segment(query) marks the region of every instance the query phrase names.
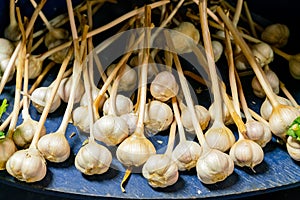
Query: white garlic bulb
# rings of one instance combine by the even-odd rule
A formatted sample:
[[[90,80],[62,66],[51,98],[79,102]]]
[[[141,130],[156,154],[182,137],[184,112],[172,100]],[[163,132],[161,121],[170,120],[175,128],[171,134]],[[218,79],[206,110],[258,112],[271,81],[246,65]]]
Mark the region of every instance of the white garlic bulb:
[[[176,163],[178,167],[178,170],[183,171],[189,170],[195,167],[198,160],[202,152],[202,150],[201,146],[197,143],[193,141],[190,141],[186,140],[184,141],[180,141],[179,143],[174,149],[172,153],[172,158]]]
[[[76,107],[72,112],[72,120],[73,124],[77,127],[82,131],[86,133],[89,133],[90,129],[90,124],[89,126],[90,120],[89,115],[85,115],[82,113],[88,113],[88,106],[78,106],[80,107]]]
[[[221,42],[220,42],[216,40],[212,40],[211,42],[213,50],[214,57],[214,61],[217,62],[220,58],[223,53],[224,48]]]
[[[108,145],[112,146],[121,143],[124,139],[128,137],[129,133],[128,125],[127,124],[125,120],[124,120],[120,117],[113,115],[106,115],[104,116],[103,116],[94,123],[93,128],[93,134],[96,140],[101,141]]]
[[[12,138],[14,142],[18,147],[23,149],[28,148],[31,143],[32,140],[38,126],[38,121],[34,120],[30,118],[26,118],[21,124],[17,126],[12,136]],[[46,129],[44,125],[40,133],[40,137],[46,134]]]
[[[128,166],[136,166],[136,167],[140,166],[146,162],[150,156],[155,154],[156,150],[153,144],[145,137],[145,136],[135,133],[140,130],[135,130],[137,131],[124,140],[118,147],[116,152],[117,158],[123,165]]]
[[[191,46],[193,43],[198,44],[200,39],[200,34],[197,28],[190,22],[182,22],[172,30],[175,30],[170,32],[172,41],[173,41],[174,46],[174,50],[179,54],[188,53],[192,51]]]
[[[14,46],[12,42],[6,39],[2,38],[0,38],[0,47],[1,45],[0,54],[0,68],[2,73],[0,73],[1,75],[5,71],[9,62],[11,56],[14,50]],[[12,80],[13,76],[15,72],[15,68],[13,68],[10,73],[8,79],[8,81]]]
[[[223,109],[222,113],[223,115],[223,121],[225,125],[229,125],[234,123],[234,122],[227,107],[223,101],[222,107]],[[210,118],[210,122],[213,123],[215,119],[215,106],[214,101],[209,107],[208,112],[209,110]]]
[[[234,62],[236,69],[240,71],[250,69],[251,67],[248,62],[244,54],[240,51],[234,54]]]
[[[205,130],[207,127],[210,121],[210,114],[208,110],[203,106],[199,105],[195,105],[194,107],[195,109],[197,118],[202,130]],[[186,108],[181,110],[181,120],[184,127],[188,132],[193,133],[195,132],[191,117],[191,115],[188,109]]]
[[[81,98],[80,102],[80,106],[88,106],[88,103],[87,92],[85,91]],[[93,86],[91,90],[92,100],[95,100],[97,97],[99,93],[100,89],[95,86]],[[103,100],[106,98],[102,98]]]
[[[115,106],[116,104],[116,111],[117,111],[116,115],[118,116],[123,115],[129,113],[133,111],[133,103],[130,98],[127,97],[121,94],[118,94],[116,97]],[[111,100],[111,98],[109,98],[104,102],[103,109],[103,113],[104,115],[108,115],[110,112],[111,104],[110,106]]]
[[[61,80],[59,87],[57,92],[60,97],[62,100],[63,101],[67,103],[69,99],[72,85],[73,76],[72,76],[65,78]],[[79,79],[78,83],[76,86],[76,91],[74,101],[74,103],[79,103],[85,91],[82,79]]]
[[[232,174],[234,169],[234,163],[233,161],[228,154],[227,154],[215,149],[210,149],[203,151],[199,159],[198,159],[196,167],[198,179],[202,182],[206,184],[212,184],[225,180],[228,176]]]
[[[269,127],[270,126],[268,126],[262,122],[257,121],[253,120],[249,120],[245,123],[246,129],[246,133],[249,139],[252,140],[257,143],[262,147],[266,147],[265,146],[272,138],[272,133]]]
[[[266,120],[269,120],[270,117],[272,112],[273,108],[269,100],[268,99],[267,97],[264,102],[262,104],[260,108],[260,113],[262,117]],[[292,106],[292,103],[286,98],[276,95],[276,99],[278,100],[280,104]]]
[[[172,110],[168,104],[155,100],[154,100],[149,103],[146,104],[146,108],[144,122],[146,130],[155,135],[157,133],[161,131],[165,130],[169,127],[173,120],[173,114]]]
[[[149,185],[150,185],[155,188],[164,188],[171,185],[175,184],[177,182],[179,175],[178,168],[175,162],[173,162],[171,158],[166,154],[158,154],[150,156],[143,166],[142,170],[142,174],[148,181]]]
[[[46,165],[46,161],[40,152],[35,148],[27,148],[29,149],[20,150],[14,153],[9,159],[6,164],[6,168],[8,173],[14,177],[21,181],[24,181],[29,183],[32,182],[36,182],[42,180],[46,175],[47,169]]]
[[[264,158],[264,153],[261,146],[255,142],[251,140],[247,139],[239,139],[231,148],[229,154],[232,160],[234,161],[235,165],[242,167],[246,166],[251,168],[253,170],[254,167],[262,162]]]
[[[46,159],[52,162],[58,163],[63,162],[69,158],[70,154],[70,146],[64,134],[60,132],[53,132],[55,133],[50,133],[43,136],[39,139],[38,144],[38,149]]]
[[[273,61],[274,57],[274,53],[270,45],[266,43],[262,42],[261,43],[257,43],[252,46],[251,48],[253,55],[258,63],[259,63],[261,67],[262,67],[268,64]]]
[[[174,75],[171,72],[167,71],[162,71],[156,75],[154,79],[151,83],[150,88],[151,95],[155,98],[159,100],[164,102],[177,95],[179,88],[176,80]]]
[[[288,26],[285,25],[285,24],[275,23],[277,24],[272,24],[266,27],[262,33],[261,35],[261,39],[266,42],[279,48],[284,46],[287,44],[290,33]]]
[[[134,134],[134,132],[136,128],[138,119],[138,115],[136,113],[132,112],[130,113],[124,114],[120,116],[127,124],[128,126],[129,134],[130,136],[133,132]]]
[[[75,167],[82,173],[87,175],[102,174],[108,171],[109,168],[112,161],[112,156],[110,151],[105,147],[104,146],[97,143],[93,140],[89,140],[88,144],[86,144],[80,148],[80,149],[76,155],[75,160]]]
[[[286,144],[286,146],[288,153],[292,159],[296,161],[300,161],[300,144],[299,140],[296,140],[298,139],[291,137],[293,136],[288,136]]]
[[[48,87],[41,87],[34,90],[30,98],[34,107],[36,108],[39,113],[42,113],[48,99],[50,99],[52,87],[50,86]],[[55,95],[51,105],[50,110],[49,112],[51,113],[57,110],[57,109],[61,104],[61,99],[57,93]]]
[[[5,170],[6,166],[7,159],[8,160],[11,156],[12,154],[16,152],[17,149],[12,139],[5,137],[4,139],[0,139],[0,170]]]
[[[39,56],[41,55],[31,55],[29,56],[28,67],[28,78],[30,79],[34,79],[38,77],[42,71],[44,59]],[[19,62],[19,61],[18,57],[15,62],[16,67],[17,66]]]
[[[121,77],[118,88],[118,91],[129,91],[134,90],[137,84],[138,77],[137,76],[137,72],[132,68],[129,65],[125,64],[125,68]],[[116,66],[114,63],[107,68],[107,75],[109,76],[112,72]]]

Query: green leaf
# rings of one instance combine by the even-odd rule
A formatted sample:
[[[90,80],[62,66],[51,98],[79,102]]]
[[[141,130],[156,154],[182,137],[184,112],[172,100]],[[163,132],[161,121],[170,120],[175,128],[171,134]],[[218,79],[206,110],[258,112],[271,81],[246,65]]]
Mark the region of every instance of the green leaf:
[[[300,117],[297,117],[292,123],[289,127],[289,128],[286,133],[288,135],[292,137],[298,139],[296,140],[300,140]]]
[[[4,139],[5,137],[5,133],[1,131],[0,132],[0,139]]]
[[[2,117],[3,113],[5,113],[8,106],[7,99],[4,99],[2,102],[1,106],[0,107],[0,119]]]

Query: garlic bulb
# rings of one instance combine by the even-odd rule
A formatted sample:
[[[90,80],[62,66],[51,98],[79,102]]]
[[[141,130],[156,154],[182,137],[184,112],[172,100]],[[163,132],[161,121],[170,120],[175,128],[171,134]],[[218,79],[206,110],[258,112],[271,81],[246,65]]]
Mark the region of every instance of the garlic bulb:
[[[198,44],[200,39],[200,34],[198,30],[192,23],[188,22],[182,22],[172,30],[175,30],[170,32],[172,41],[173,41],[174,49],[178,54],[188,53],[192,51],[191,46],[193,43]]]
[[[159,100],[164,102],[177,95],[179,88],[176,80],[174,76],[171,72],[167,71],[162,71],[156,75],[154,79],[151,83],[150,88],[151,95],[155,98]]]
[[[211,148],[220,150],[220,151],[224,152],[228,151],[235,142],[235,137],[232,131],[227,127],[223,124],[215,123],[206,131],[205,136],[205,138],[207,142],[207,143]]]
[[[86,133],[89,133],[90,129],[89,124],[89,120],[90,120],[88,115],[84,115],[83,113],[88,113],[88,107],[86,106],[78,106],[80,107],[76,107],[72,112],[72,120],[73,124],[77,127],[82,131]]]
[[[65,161],[70,155],[70,146],[64,134],[60,132],[53,132],[55,133],[50,133],[43,136],[39,139],[38,144],[38,149],[46,159],[52,162],[56,162],[57,163]]]
[[[157,73],[158,70],[156,69],[157,67],[156,68],[156,63],[152,62],[149,61],[149,62],[147,66],[147,78],[149,81],[153,79]],[[135,67],[139,67],[138,58],[137,54],[136,56],[134,56],[130,59],[129,64],[131,66],[134,68]]]
[[[123,71],[123,73],[119,83],[118,90],[119,91],[130,91],[134,89],[135,89],[137,82],[138,78],[137,76],[137,72],[132,68],[129,65],[125,64],[125,68]],[[107,75],[109,76],[116,66],[114,63],[107,68]]]
[[[264,102],[262,104],[260,109],[260,113],[262,117],[266,120],[269,120],[270,116],[272,112],[273,108],[269,100],[268,99],[267,97]],[[276,95],[276,99],[278,100],[280,104],[292,106],[292,103],[286,98]]]
[[[223,107],[222,105],[223,110],[222,112],[223,116],[223,120],[225,125],[229,125],[234,123],[234,122],[227,107],[223,101]],[[215,118],[215,113],[214,108],[215,110],[214,101],[209,107],[208,112],[209,110],[210,118],[211,123],[214,122]]]
[[[241,71],[244,70],[250,69],[251,67],[248,62],[244,54],[240,51],[238,51],[238,52],[234,54],[234,62],[236,69]]]
[[[298,79],[300,79],[300,54],[295,54],[297,55],[291,56],[291,58],[289,60],[289,71],[293,78]]]
[[[164,188],[168,186],[172,185],[177,182],[179,176],[178,169],[176,163],[172,161],[172,160],[168,155],[164,154],[158,154],[150,156],[143,166],[142,171],[143,176],[148,180],[148,182],[152,187],[157,188]]]
[[[137,125],[138,115],[136,113],[130,112],[132,113],[127,113],[120,116],[127,124],[128,126],[129,134],[130,136],[133,132],[134,133],[135,130]]]
[[[106,115],[104,116],[103,116],[94,123],[93,130],[93,134],[96,140],[101,141],[108,145],[112,146],[121,143],[124,139],[128,137],[129,133],[129,131],[127,123],[120,117],[112,115]]]
[[[49,59],[58,64],[64,63],[63,62],[63,61],[66,57],[68,53],[69,49],[70,48],[65,48],[52,54],[48,57]],[[49,44],[48,49],[50,50],[55,47],[60,45],[66,42],[68,42],[68,40],[57,40]]]
[[[216,40],[212,40],[211,42],[213,50],[214,56],[214,61],[217,62],[220,58],[223,53],[224,48],[221,42],[220,42]]]
[[[63,101],[67,103],[69,99],[70,95],[70,93],[72,85],[73,76],[71,76],[66,78],[65,78],[61,80],[59,87],[57,92],[61,99]],[[84,91],[84,87],[82,79],[79,79],[78,83],[76,86],[76,91],[74,101],[74,103],[79,103],[85,90]]]
[[[287,44],[290,33],[288,26],[285,25],[285,24],[275,23],[277,24],[272,24],[266,27],[262,33],[261,35],[261,39],[266,42],[279,48],[284,46]]]
[[[288,129],[288,128],[297,117],[300,116],[300,110],[292,106],[290,106],[279,104],[278,106],[274,108],[269,119],[269,122],[270,128],[273,134],[284,140],[286,139],[286,132]]]
[[[39,113],[42,113],[48,99],[50,98],[51,94],[52,87],[50,86],[48,87],[42,87],[35,89],[31,95],[31,98],[30,98],[34,107],[36,108]],[[51,107],[49,112],[51,113],[57,110],[61,103],[61,99],[57,93],[56,94],[52,102]]]
[[[200,157],[197,162],[196,167],[198,179],[202,182],[206,184],[213,184],[217,182],[225,180],[228,176],[232,174],[234,169],[234,163],[233,161],[228,154],[227,154],[215,149],[208,149],[204,151],[203,151]]]
[[[112,156],[110,151],[105,147],[104,146],[97,143],[93,140],[89,140],[88,144],[86,144],[82,147],[80,149],[76,155],[75,160],[75,167],[84,174],[88,175],[101,174],[105,173],[109,168],[112,161]]]
[[[300,144],[299,140],[296,140],[298,139],[291,137],[293,136],[288,136],[286,144],[286,146],[288,153],[291,157],[293,159],[296,161],[300,161]]]
[[[210,114],[208,110],[203,106],[199,105],[195,105],[194,107],[196,112],[197,118],[201,127],[202,130],[205,130],[207,127],[210,121]],[[184,127],[188,132],[193,133],[195,132],[194,127],[192,123],[191,115],[188,109],[186,108],[181,110],[181,120]]]
[[[165,130],[169,127],[172,122],[173,118],[173,114],[172,110],[168,104],[155,100],[154,100],[149,103],[146,104],[146,111],[144,121],[145,127],[147,131],[154,135],[159,132]]]
[[[0,47],[1,45],[0,52],[0,66],[1,72],[4,72],[6,69],[9,62],[11,56],[14,50],[14,46],[13,43],[6,39],[2,38],[0,38]],[[11,70],[8,80],[8,81],[12,80],[13,76],[15,72],[15,68],[12,69],[14,70]]]
[[[52,28],[50,31],[45,34],[44,42],[45,46],[49,49],[52,47],[49,48],[50,44],[55,42],[57,40],[65,40],[69,39],[69,31],[65,29],[61,28]]]
[[[264,71],[268,82],[269,82],[272,89],[275,94],[278,94],[280,90],[279,87],[279,79],[275,72],[272,70],[268,68],[266,70],[266,67]],[[254,76],[252,80],[251,84],[253,91],[253,92],[257,97],[264,98],[266,95],[263,89],[256,76]]]
[[[123,95],[119,94],[116,97],[116,103],[115,101],[116,109],[117,113],[115,114],[118,116],[123,115],[129,113],[133,111],[133,103],[130,98],[129,98]],[[103,113],[104,115],[108,115],[109,114],[111,98],[109,98],[104,102],[103,109]]]
[[[46,165],[46,161],[39,151],[35,148],[30,148],[28,149],[20,150],[14,153],[9,159],[6,164],[6,168],[8,173],[16,178],[21,181],[24,181],[29,183],[32,182],[36,182],[42,180],[46,175],[47,169]]]
[[[140,166],[146,162],[150,156],[155,154],[156,152],[154,145],[144,136],[135,132],[139,131],[140,130],[136,130],[133,134],[124,140],[118,147],[116,153],[117,158],[123,165],[128,166],[136,166],[136,167]]]
[[[15,7],[15,0],[10,0],[9,9],[9,16],[10,22],[8,26],[4,28],[4,37],[10,40],[16,42],[14,41],[19,41],[21,38],[21,32],[18,23],[16,19],[15,12],[16,8]]]
[[[180,141],[179,143],[174,149],[172,153],[172,158],[176,163],[178,167],[178,170],[182,171],[189,170],[195,167],[198,160],[202,152],[202,150],[201,146],[197,143],[193,141],[183,140],[185,141]]]
[[[257,43],[252,46],[251,48],[253,55],[258,63],[259,63],[261,67],[262,67],[268,64],[273,61],[274,57],[274,53],[270,45],[266,44],[268,43],[260,42],[262,43]]]
[[[88,104],[87,92],[85,91],[81,98],[80,102],[80,106],[87,106]],[[95,86],[93,88],[92,86],[91,92],[92,98],[94,101],[97,97],[99,93],[100,89]],[[103,100],[106,98],[102,98]]]
[[[272,138],[272,133],[269,127],[270,126],[268,126],[262,122],[257,121],[253,120],[247,120],[247,122],[245,124],[247,131],[246,133],[249,139],[252,140],[257,143],[262,147],[266,147],[265,146]]]
[[[7,161],[11,156],[17,149],[12,139],[5,137],[4,139],[0,139],[0,170],[5,170]]]
[[[251,140],[247,139],[239,139],[231,148],[229,152],[230,158],[234,161],[235,165],[242,167],[246,166],[251,168],[253,170],[254,167],[262,162],[264,158],[264,153],[261,146],[259,145],[255,142]]]
[[[38,55],[30,55],[29,58],[29,64],[28,69],[29,67],[28,73],[29,71],[28,75],[29,80],[30,79],[34,79],[38,77],[42,71],[44,59]],[[15,62],[16,66],[18,65],[19,61],[18,57]]]
[[[14,142],[18,147],[23,149],[28,148],[31,143],[32,140],[38,126],[38,121],[34,120],[30,118],[26,118],[19,126],[17,126],[12,136],[12,138]],[[42,130],[40,133],[40,137],[46,134],[46,129],[44,126]]]

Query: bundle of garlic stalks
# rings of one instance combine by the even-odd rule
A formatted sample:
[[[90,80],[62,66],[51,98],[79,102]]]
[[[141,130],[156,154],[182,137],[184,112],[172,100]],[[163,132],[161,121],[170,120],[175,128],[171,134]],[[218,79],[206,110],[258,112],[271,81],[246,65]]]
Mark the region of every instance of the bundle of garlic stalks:
[[[234,6],[223,0],[219,1],[196,0],[190,1],[159,1],[135,5],[136,8],[102,26],[94,27],[94,15],[106,4],[120,5],[118,1],[108,0],[87,0],[74,7],[71,0],[66,0],[68,12],[49,20],[42,10],[47,0],[36,1],[30,0],[34,10],[31,16],[22,15],[22,11],[14,0],[10,0],[10,23],[4,32],[4,37],[0,39],[1,73],[0,91],[3,101],[8,88],[14,88],[14,100],[8,102],[10,108],[5,112],[6,105],[1,106],[1,112],[4,113],[1,126],[0,153],[0,168],[19,180],[26,182],[38,182],[46,176],[48,162],[63,163],[74,153],[74,166],[85,175],[105,174],[109,169],[114,159],[123,165],[126,170],[124,177],[120,182],[121,190],[125,191],[124,184],[133,170],[139,171],[152,187],[164,188],[176,183],[181,172],[195,168],[200,182],[206,184],[213,184],[223,181],[233,173],[235,166],[253,169],[264,161],[264,148],[274,137],[285,147],[292,160],[300,161],[299,106],[293,96],[271,68],[275,53],[288,60],[290,73],[296,80],[300,76],[298,68],[299,62],[298,56],[290,55],[279,49],[288,43],[289,29],[285,24],[274,24],[264,27],[253,20],[246,1],[238,0]],[[252,79],[253,94],[264,101],[258,113],[250,108],[242,79],[245,74]],[[73,137],[67,137],[67,129],[74,125],[86,138],[78,152],[71,148]],[[197,86],[190,83],[191,78],[201,83],[201,88],[208,88],[211,98],[201,103],[195,95],[202,96],[201,92],[196,91]],[[165,135],[169,140],[164,152],[153,144],[153,138],[159,135]],[[109,30],[112,36],[106,40],[97,49],[93,39]],[[47,121],[58,115],[62,116],[56,130],[46,130]],[[225,59],[228,71],[221,76],[216,65],[222,58]],[[42,20],[46,28],[37,30],[35,23],[37,19]],[[194,67],[188,67],[180,57],[187,59]],[[229,83],[223,82],[223,77],[228,77]],[[178,129],[179,143],[175,138]],[[32,117],[30,111],[35,112],[36,117]],[[103,51],[109,51],[104,57]],[[107,57],[113,53],[113,59]]]

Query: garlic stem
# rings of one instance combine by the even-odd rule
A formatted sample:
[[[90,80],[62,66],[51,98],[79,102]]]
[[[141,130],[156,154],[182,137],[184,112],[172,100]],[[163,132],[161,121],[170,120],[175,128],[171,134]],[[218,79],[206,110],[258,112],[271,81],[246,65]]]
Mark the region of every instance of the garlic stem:
[[[299,105],[295,99],[285,86],[285,85],[281,80],[279,84],[280,86],[280,88],[282,91],[291,102],[294,107],[299,107]]]
[[[175,118],[176,122],[178,125],[178,129],[180,142],[182,142],[186,141],[186,138],[184,129],[181,119],[179,110],[178,106],[177,99],[176,97],[172,97],[172,105]]]
[[[54,82],[53,86],[51,90],[51,94],[48,100],[47,101],[39,120],[38,126],[31,143],[30,147],[37,147],[37,144],[40,137],[40,133],[43,127],[45,122],[46,122],[47,116],[50,110],[52,102],[55,96],[58,89],[60,83],[63,77],[65,71],[72,56],[73,52],[73,48],[70,48],[67,55],[64,60],[61,66],[57,76]]]
[[[171,157],[174,146],[175,141],[176,129],[176,120],[173,120],[173,121],[170,127],[170,131],[168,141],[167,148],[165,152],[165,155],[169,155],[167,156]]]
[[[246,15],[250,28],[251,31],[253,36],[256,38],[258,38],[258,36],[256,32],[255,26],[252,18],[251,13],[248,7],[248,5],[246,1],[244,1],[244,7]]]
[[[15,14],[15,0],[10,0],[10,8],[9,12],[10,20],[10,26],[15,25],[17,25],[17,22]]]
[[[256,61],[249,47],[236,29],[233,25],[229,18],[226,16],[221,7],[217,7],[217,11],[220,16],[223,20],[227,27],[230,31],[231,32],[234,39],[241,49],[248,61],[253,70],[257,77],[261,85],[265,92],[273,107],[275,107],[279,105],[279,103],[275,96],[274,92],[273,92],[269,83],[266,78],[264,73],[261,68]]]
[[[25,59],[24,72],[24,78],[23,89],[23,93],[26,95],[23,95],[23,108],[22,113],[23,119],[27,119],[30,118],[29,109],[29,102],[27,94],[28,92],[28,58]]]
[[[45,24],[45,25],[49,31],[52,31],[53,29],[52,25],[50,24],[46,17],[41,10],[39,13],[39,15]],[[30,0],[31,3],[34,7],[35,9],[37,7],[37,3],[33,0]]]
[[[294,56],[289,54],[288,54],[279,49],[275,47],[272,47],[272,48],[274,52],[275,53],[280,56],[287,60],[288,61]]]
[[[232,21],[235,27],[237,26],[241,13],[243,4],[243,0],[238,0],[237,3],[236,7]]]

